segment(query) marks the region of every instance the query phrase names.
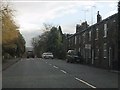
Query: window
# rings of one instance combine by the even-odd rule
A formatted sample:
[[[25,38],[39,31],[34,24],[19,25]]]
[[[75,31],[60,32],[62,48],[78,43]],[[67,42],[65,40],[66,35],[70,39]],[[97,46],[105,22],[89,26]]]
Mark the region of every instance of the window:
[[[91,58],[91,44],[85,44],[85,49],[87,50],[86,54],[87,53],[88,58]]]
[[[99,51],[98,45],[97,47],[96,45],[95,52],[95,59],[98,59]]]
[[[94,40],[98,40],[98,27],[96,30],[96,39]]]
[[[85,53],[85,49],[83,49],[83,57],[86,58]]]
[[[81,36],[79,36],[79,45],[81,42]]]
[[[104,24],[104,37],[107,37],[107,24]]]
[[[79,53],[81,50],[79,46],[79,48]]]
[[[91,44],[89,44],[89,58],[91,58]]]
[[[75,46],[77,42],[77,40],[76,35],[75,37]]]
[[[75,38],[73,36],[72,40],[72,44],[70,45],[74,46],[75,42]]]
[[[89,41],[91,41],[91,31],[89,31]]]
[[[116,20],[113,20],[113,22],[116,22]]]
[[[103,57],[106,58],[107,58],[107,43],[104,43],[103,50]]]
[[[77,40],[78,45],[80,43],[79,40],[79,35],[76,36]]]
[[[70,46],[70,38],[69,40],[69,48]]]
[[[85,43],[85,33],[83,33],[83,43]]]

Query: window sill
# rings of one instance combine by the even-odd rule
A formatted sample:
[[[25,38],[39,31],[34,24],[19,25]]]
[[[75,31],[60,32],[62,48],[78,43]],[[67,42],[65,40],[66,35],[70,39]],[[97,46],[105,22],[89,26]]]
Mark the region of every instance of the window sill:
[[[102,37],[105,38],[107,38],[107,36]]]
[[[95,57],[95,59],[98,59],[98,57]]]
[[[97,41],[99,39],[94,39]]]

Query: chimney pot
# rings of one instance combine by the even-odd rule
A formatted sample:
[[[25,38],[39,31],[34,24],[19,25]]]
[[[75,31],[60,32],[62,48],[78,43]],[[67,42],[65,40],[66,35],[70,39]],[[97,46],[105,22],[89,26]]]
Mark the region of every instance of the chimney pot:
[[[97,23],[101,21],[102,19],[101,15],[100,15],[98,10],[97,19]]]

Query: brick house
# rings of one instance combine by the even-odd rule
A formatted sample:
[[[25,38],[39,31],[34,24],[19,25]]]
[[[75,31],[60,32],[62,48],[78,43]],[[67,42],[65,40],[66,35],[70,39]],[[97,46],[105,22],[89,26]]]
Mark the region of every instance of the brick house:
[[[97,19],[97,23],[91,26],[88,25],[87,22],[85,22],[80,25],[77,24],[76,27],[76,33],[73,35],[67,38],[67,50],[72,49],[76,50],[76,52],[80,52],[83,58],[85,64],[87,64],[98,67],[109,69],[118,69],[118,13],[115,14],[103,20],[102,19],[98,11]]]

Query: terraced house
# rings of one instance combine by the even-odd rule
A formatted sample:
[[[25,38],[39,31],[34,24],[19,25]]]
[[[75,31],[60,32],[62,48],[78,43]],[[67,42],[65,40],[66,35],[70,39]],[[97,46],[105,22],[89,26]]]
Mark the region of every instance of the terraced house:
[[[98,67],[109,69],[118,69],[118,37],[118,13],[115,14],[103,20],[102,19],[102,18],[98,10],[97,19],[97,23],[91,26],[90,27],[87,23],[87,21],[83,22],[81,25],[77,24],[76,27],[76,33],[73,35],[67,38],[67,50],[72,49],[76,50],[76,52],[80,52],[83,58],[83,63]]]

